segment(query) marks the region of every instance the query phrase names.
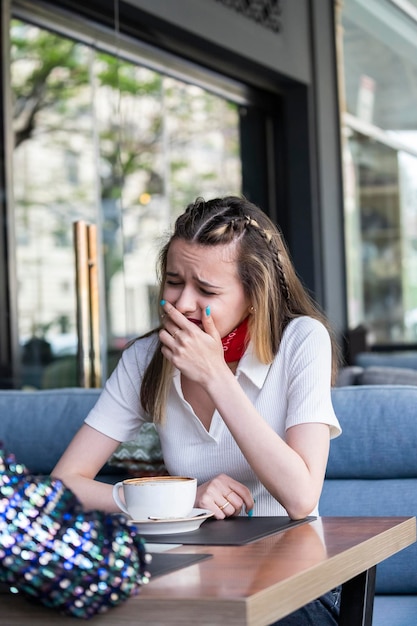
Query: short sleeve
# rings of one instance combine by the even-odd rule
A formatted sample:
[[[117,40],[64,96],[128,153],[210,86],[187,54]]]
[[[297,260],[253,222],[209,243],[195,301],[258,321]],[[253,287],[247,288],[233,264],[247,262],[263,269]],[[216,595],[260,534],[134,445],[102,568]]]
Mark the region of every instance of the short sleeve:
[[[149,421],[149,417],[142,408],[140,401],[140,390],[144,372],[156,347],[156,339],[153,335],[151,338],[140,339],[123,352],[121,359],[106,384],[97,402],[85,419],[85,423],[106,435],[120,442],[130,441],[135,437],[144,422]]]
[[[329,425],[331,438],[337,437],[341,432],[341,428],[334,411],[331,398],[331,378],[332,358],[331,341],[328,331],[322,323],[314,319],[306,317],[300,317],[290,323],[284,335],[282,348],[285,352],[285,357],[288,380],[288,408],[286,424],[286,428],[299,424],[309,422],[325,423]]]

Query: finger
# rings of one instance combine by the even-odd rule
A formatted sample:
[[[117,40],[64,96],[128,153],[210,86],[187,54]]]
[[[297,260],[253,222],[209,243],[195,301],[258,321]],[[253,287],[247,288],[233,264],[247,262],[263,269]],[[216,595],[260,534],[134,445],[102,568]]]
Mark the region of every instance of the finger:
[[[177,310],[175,306],[165,300],[161,300],[159,305],[161,305],[165,315],[165,319],[170,318],[176,325],[181,326],[181,322],[185,320],[184,316]]]
[[[169,337],[165,337],[168,339],[172,338],[174,341],[178,336],[179,334],[181,329],[176,325],[172,323],[170,323],[165,325],[164,330],[168,333]]]
[[[178,334],[180,330],[178,327],[174,329],[171,334],[173,340],[175,341]]]
[[[232,514],[240,514],[241,511],[244,505],[244,501],[242,499],[239,495],[232,491],[230,491],[227,495],[223,496],[225,497],[225,501],[231,504],[231,507],[227,506],[227,513],[230,513],[231,509],[235,512]]]
[[[178,339],[177,335],[174,340],[174,337],[165,329],[159,330],[159,338],[162,345],[161,350],[164,356],[165,355],[170,361]]]
[[[161,300],[160,303],[163,308],[164,314],[166,316],[162,319],[162,323],[165,329],[168,331],[171,336],[175,337],[179,331],[185,330],[192,333],[195,329],[195,325],[186,318],[181,312],[177,310],[175,306],[165,300]]]
[[[161,342],[168,345],[172,339],[172,336],[166,328],[164,328],[159,331],[159,337]]]
[[[226,500],[221,504],[216,504],[217,507],[222,515],[225,517],[231,516],[235,514],[236,510],[232,503],[230,501]]]
[[[180,318],[184,319],[181,313],[178,312],[174,306],[164,300],[159,301],[163,311],[163,313],[161,316],[161,330],[165,330],[171,336],[175,339],[177,334],[181,327],[180,327],[179,323],[175,323],[170,317],[176,312]],[[161,341],[169,341],[169,336],[162,334],[160,337]]]
[[[250,492],[246,486],[238,482],[237,482],[230,486],[230,490],[226,497],[227,499],[231,501],[235,508],[240,508],[240,509],[244,506],[247,511],[252,510],[254,504],[254,500]]]
[[[213,319],[211,315],[211,311],[210,306],[206,306],[206,307],[202,309],[202,320],[203,330],[215,339],[220,341],[220,336],[214,323]]]
[[[243,504],[243,500],[242,499],[236,492],[232,491],[231,491],[226,495],[225,496],[225,500],[230,502],[234,507],[235,508],[241,508]]]

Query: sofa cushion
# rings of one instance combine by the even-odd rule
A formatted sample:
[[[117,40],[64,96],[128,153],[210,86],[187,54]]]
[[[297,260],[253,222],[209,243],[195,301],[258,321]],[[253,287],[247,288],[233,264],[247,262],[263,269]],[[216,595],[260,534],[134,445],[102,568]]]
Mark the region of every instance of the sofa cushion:
[[[122,469],[131,476],[162,475],[167,473],[163,460],[162,452],[158,433],[153,423],[144,423],[135,439],[121,444],[119,446],[110,458],[108,462],[110,466]]]
[[[72,438],[82,424],[87,414],[96,401],[101,389],[68,388],[64,389],[38,391],[26,391],[14,390],[0,391],[0,439],[21,463],[25,464],[32,473],[39,474],[49,474],[62,454]]]
[[[409,368],[392,367],[382,366],[373,366],[363,369],[358,375],[356,384],[366,385],[385,384],[417,385],[417,370]]]
[[[339,369],[337,380],[335,386],[339,387],[342,386],[348,386],[355,385],[359,383],[359,379],[363,371],[363,368],[358,366],[346,366]]]
[[[409,368],[417,370],[417,351],[413,351],[408,351],[370,352],[361,352],[356,355],[354,364],[364,368],[372,366],[381,366],[405,368]]]
[[[332,397],[333,405],[343,431],[341,436],[332,441],[330,451],[326,478],[359,478],[363,479],[404,478],[417,477],[417,386],[387,385],[363,386],[339,387],[332,389]]]
[[[341,479],[325,480],[320,500],[319,512],[323,516],[403,516],[408,517],[415,516],[417,512],[417,478],[415,479],[385,479],[377,480]],[[412,593],[417,594],[417,542],[379,564],[377,568],[376,589],[378,593]]]
[[[417,621],[417,595],[405,595],[399,596],[387,595],[376,595],[374,602],[374,606],[372,626],[415,626]]]
[[[34,391],[0,391],[0,440],[33,474],[49,474],[79,428],[101,392],[102,389],[68,388],[50,390]],[[141,432],[141,441],[122,444],[96,477],[103,482],[114,483],[127,477],[166,473],[157,435],[153,424],[145,424]]]

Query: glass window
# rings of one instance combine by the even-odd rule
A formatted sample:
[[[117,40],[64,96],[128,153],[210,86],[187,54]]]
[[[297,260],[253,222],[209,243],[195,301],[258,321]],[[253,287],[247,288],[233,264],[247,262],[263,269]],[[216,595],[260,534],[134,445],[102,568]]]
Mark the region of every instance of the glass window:
[[[362,324],[367,330],[369,344],[395,344],[417,341],[417,291],[416,287],[417,223],[417,110],[416,102],[417,74],[417,21],[387,0],[380,0],[377,12],[373,3],[365,3],[359,0],[345,0],[342,13],[344,94],[341,100],[343,104],[345,193],[345,211],[349,322],[351,329]]]
[[[100,254],[104,342],[108,355],[108,374],[128,339],[143,333],[158,323],[157,315],[155,261],[160,244],[179,212],[198,195],[207,197],[241,192],[241,177],[238,105],[200,87],[93,48],[37,26],[14,19],[11,26],[11,72],[14,103],[14,192],[19,336],[22,348],[22,386],[40,388],[76,385],[76,354],[75,265],[73,242],[73,224],[77,219],[97,224]]]

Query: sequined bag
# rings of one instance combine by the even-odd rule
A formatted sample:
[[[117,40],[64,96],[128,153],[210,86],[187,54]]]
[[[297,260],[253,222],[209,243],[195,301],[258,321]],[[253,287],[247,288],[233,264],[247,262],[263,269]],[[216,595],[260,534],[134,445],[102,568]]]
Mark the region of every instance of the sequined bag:
[[[122,516],[95,511],[84,511],[76,496],[59,480],[49,477],[30,475],[25,467],[17,462],[12,454],[8,454],[0,443],[0,581],[8,585],[12,593],[20,593],[36,602],[57,609],[63,614],[86,619],[117,605],[138,592],[141,585],[149,581],[149,574],[146,569],[150,559],[146,552],[144,541],[133,526],[129,526]]]

